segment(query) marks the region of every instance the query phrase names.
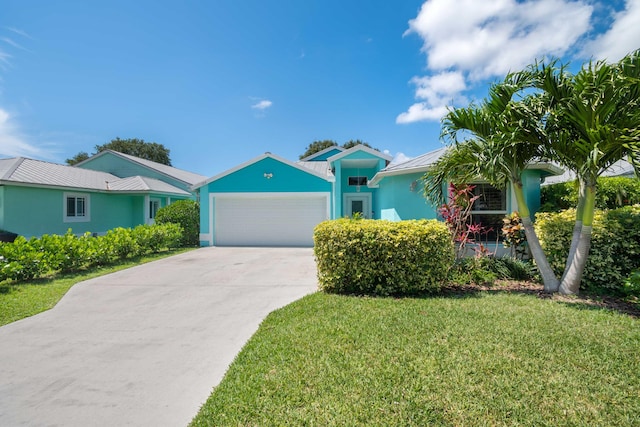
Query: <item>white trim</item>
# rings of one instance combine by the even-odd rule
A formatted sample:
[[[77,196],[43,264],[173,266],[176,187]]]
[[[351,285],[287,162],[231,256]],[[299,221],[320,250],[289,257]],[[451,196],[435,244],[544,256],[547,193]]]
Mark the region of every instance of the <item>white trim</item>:
[[[316,171],[297,164],[285,159],[268,152],[225,171],[206,180],[189,187],[192,191],[196,189],[207,185],[240,170],[259,162],[267,158],[270,158],[286,165],[322,179],[329,182],[333,182],[336,178],[332,176],[328,176]]]
[[[326,148],[318,152],[312,154],[302,159],[299,160],[302,161],[314,161],[312,160],[308,160],[319,156],[328,152],[332,150],[336,149],[340,151],[345,151],[345,148],[339,146],[339,145],[335,145]],[[326,161],[326,159],[324,160],[318,160],[321,161]]]
[[[383,153],[374,149],[365,146],[360,144],[355,146],[342,152],[328,158],[327,160],[331,163],[349,155],[356,152],[361,151],[365,152],[382,159],[389,161],[393,160],[392,156]]]
[[[324,198],[326,207],[325,215],[327,220],[331,218],[330,209],[330,205],[331,192],[237,192],[233,193],[209,193],[209,233],[200,233],[201,241],[207,240],[210,247],[214,246],[215,230],[214,225],[215,203],[215,198],[241,198],[245,199],[256,198],[306,198],[311,197]],[[206,237],[206,239],[202,239],[202,237]]]
[[[364,214],[365,218],[372,218],[373,214],[372,199],[372,193],[366,192],[360,193],[356,192],[356,193],[350,192],[352,193],[343,193],[343,212],[346,217],[347,213],[348,200],[354,198],[360,198],[365,199],[368,204],[366,211]]]
[[[91,209],[90,194],[86,193],[70,192],[63,192],[63,222],[66,223],[87,222],[91,222]],[[81,198],[85,198],[85,216],[77,216],[69,217],[67,211],[67,199],[71,197],[76,199]]]

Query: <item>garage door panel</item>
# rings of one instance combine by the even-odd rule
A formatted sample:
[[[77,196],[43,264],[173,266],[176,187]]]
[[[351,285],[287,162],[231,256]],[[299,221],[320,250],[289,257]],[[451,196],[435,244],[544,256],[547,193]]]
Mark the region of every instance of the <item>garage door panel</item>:
[[[250,246],[313,246],[313,227],[327,218],[327,197],[291,196],[289,197],[223,197],[215,199],[215,244],[221,246],[227,245]]]

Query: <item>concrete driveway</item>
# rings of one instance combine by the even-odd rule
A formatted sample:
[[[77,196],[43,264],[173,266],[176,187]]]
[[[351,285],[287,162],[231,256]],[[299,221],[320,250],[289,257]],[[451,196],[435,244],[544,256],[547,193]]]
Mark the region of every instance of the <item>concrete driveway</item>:
[[[0,426],[185,426],[191,421],[214,387],[219,383],[231,362],[268,313],[316,290],[317,280],[312,248],[202,248],[197,250],[91,280],[75,285],[54,309],[0,328]]]

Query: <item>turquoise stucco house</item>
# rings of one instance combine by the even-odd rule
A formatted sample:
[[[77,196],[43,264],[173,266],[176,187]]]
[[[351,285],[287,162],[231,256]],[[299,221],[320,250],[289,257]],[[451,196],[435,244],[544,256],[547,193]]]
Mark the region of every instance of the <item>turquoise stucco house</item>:
[[[69,228],[78,235],[87,232],[102,234],[115,227],[134,227],[141,224],[152,224],[158,209],[178,200],[196,199],[196,193],[190,190],[192,185],[207,177],[113,151],[104,151],[75,166],[69,166],[20,157],[16,158],[0,159],[0,229],[28,237],[50,234],[64,234]]]
[[[390,164],[391,156],[361,145],[347,149],[332,147],[295,162],[267,153],[195,185],[191,189],[200,193],[201,225],[201,246],[224,245],[253,246],[313,246],[313,228],[321,221],[359,214],[367,218],[395,221],[437,217],[437,209],[424,199],[421,178],[426,170],[438,159],[446,148],[439,149],[402,163]],[[505,214],[517,209],[515,198],[509,189],[497,189],[479,181],[475,189],[481,196],[473,213],[475,221],[487,224],[500,223]],[[525,176],[525,187],[528,201],[534,212],[538,209],[540,201],[540,182],[544,177],[563,173],[557,166],[546,163],[531,164]]]

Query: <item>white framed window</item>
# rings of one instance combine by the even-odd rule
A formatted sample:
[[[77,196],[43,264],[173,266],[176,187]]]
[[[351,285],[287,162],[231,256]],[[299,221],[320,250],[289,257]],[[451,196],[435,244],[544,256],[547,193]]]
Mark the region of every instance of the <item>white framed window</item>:
[[[498,188],[486,183],[473,183],[473,196],[479,196],[474,202],[471,213],[472,217],[472,223],[482,225],[487,232],[486,237],[487,241],[503,240],[501,231],[503,224],[503,219],[507,213],[507,192],[506,188]]]
[[[63,210],[64,214],[63,218],[64,222],[90,222],[90,198],[89,194],[81,193],[63,193]]]

